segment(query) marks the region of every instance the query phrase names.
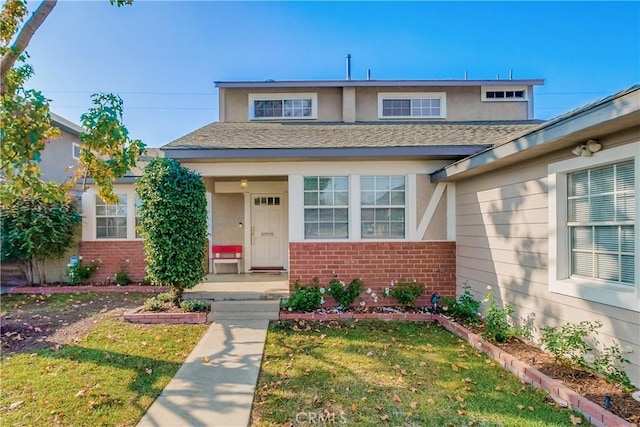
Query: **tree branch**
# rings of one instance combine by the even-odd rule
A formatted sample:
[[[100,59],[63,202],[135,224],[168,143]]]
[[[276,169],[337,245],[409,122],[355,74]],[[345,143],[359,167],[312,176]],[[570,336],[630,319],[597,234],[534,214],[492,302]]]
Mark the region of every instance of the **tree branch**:
[[[28,45],[32,37],[40,26],[46,19],[57,3],[57,0],[44,0],[38,7],[20,30],[10,50],[5,53],[2,57],[0,67],[1,84],[0,93],[5,94],[7,89],[4,81],[4,77],[8,71],[12,68],[18,58],[24,51]]]

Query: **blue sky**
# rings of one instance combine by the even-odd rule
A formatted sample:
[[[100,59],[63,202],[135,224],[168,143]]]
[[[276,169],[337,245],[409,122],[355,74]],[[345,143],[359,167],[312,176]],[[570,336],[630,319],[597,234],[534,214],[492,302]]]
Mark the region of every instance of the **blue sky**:
[[[135,1],[132,6],[118,8],[103,0],[89,1],[60,1],[26,49],[36,73],[27,85],[41,90],[52,102],[52,111],[76,123],[90,105],[90,94],[100,91],[118,93],[125,102],[125,122],[133,138],[140,138],[150,147],[160,146],[218,119],[217,96],[213,81],[344,79],[346,53],[352,54],[352,78],[364,79],[369,68],[373,79],[463,79],[466,70],[470,79],[506,79],[512,69],[514,79],[543,78],[546,84],[535,91],[535,118],[548,119],[640,82],[640,2],[299,2]],[[29,2],[30,11],[38,4]]]

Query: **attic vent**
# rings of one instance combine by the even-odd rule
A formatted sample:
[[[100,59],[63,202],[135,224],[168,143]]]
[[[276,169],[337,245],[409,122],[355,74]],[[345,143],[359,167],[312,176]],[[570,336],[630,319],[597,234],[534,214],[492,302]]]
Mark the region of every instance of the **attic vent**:
[[[528,100],[528,92],[526,86],[486,86],[482,88],[482,101],[524,101]]]

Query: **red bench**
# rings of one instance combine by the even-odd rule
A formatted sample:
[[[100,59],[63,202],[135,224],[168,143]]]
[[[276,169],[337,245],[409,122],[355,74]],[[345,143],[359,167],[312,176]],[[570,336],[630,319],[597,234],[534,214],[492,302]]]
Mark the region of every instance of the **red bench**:
[[[221,263],[227,264],[235,263],[237,267],[237,272],[239,275],[241,271],[240,264],[241,259],[242,261],[243,249],[242,245],[212,245],[212,256],[210,260],[210,268],[214,274],[217,274],[215,265]]]

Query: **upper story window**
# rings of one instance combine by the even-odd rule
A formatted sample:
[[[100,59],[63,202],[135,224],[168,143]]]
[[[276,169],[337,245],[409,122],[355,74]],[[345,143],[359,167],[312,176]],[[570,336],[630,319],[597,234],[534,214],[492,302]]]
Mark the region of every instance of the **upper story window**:
[[[496,86],[483,86],[481,90],[482,92],[482,101],[524,101],[528,100],[528,95],[526,87]]]
[[[72,158],[78,160],[80,156],[80,144],[74,143],[72,145]]]
[[[438,92],[400,92],[396,93],[378,93],[378,118],[389,118],[393,119],[398,118],[404,119],[409,118],[446,118],[446,94]]]
[[[127,194],[119,194],[117,204],[106,204],[100,197],[96,195],[96,203],[95,207],[96,219],[96,238],[101,239],[127,239]]]
[[[317,119],[317,93],[263,93],[261,94],[249,94],[249,118],[252,120],[264,120]]]
[[[349,185],[347,176],[305,176],[304,181],[304,233],[305,239],[348,238],[349,218]]]

